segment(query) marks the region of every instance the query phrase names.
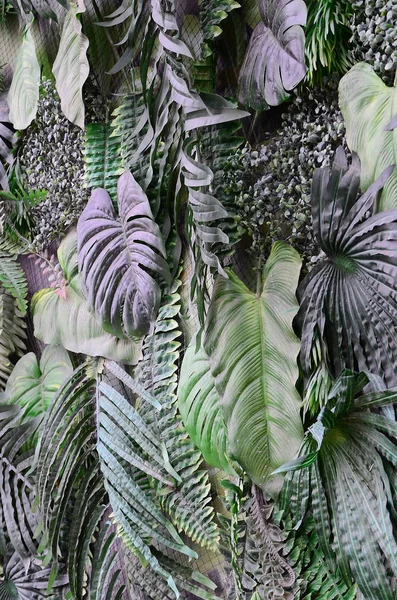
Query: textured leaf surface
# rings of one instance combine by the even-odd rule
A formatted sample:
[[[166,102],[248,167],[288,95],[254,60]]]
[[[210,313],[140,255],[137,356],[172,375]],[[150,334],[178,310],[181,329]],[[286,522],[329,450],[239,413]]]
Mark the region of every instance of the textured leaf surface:
[[[160,299],[160,288],[154,274],[169,282],[170,277],[168,265],[165,259],[165,248],[160,231],[153,218],[147,197],[130,173],[126,172],[118,180],[118,198],[119,218],[115,212],[109,195],[103,188],[94,191],[78,222],[78,246],[79,266],[88,301],[105,330],[121,338],[144,334],[148,332],[157,312]]]
[[[55,77],[57,90],[60,97],[62,110],[67,118],[73,123],[84,129],[85,111],[82,93],[82,89],[89,73],[89,66],[87,56],[87,49],[89,44],[89,40],[82,32],[82,27],[77,15],[85,10],[82,0],[79,0],[79,8],[73,3],[64,21],[58,53],[53,66],[53,73]]]
[[[72,231],[63,241],[58,250],[58,258],[67,282],[64,289],[45,288],[34,295],[31,305],[34,319],[35,336],[48,344],[61,345],[69,351],[86,354],[90,356],[101,356],[128,364],[136,364],[141,354],[141,343],[138,339],[132,340],[121,340],[104,331],[100,324],[89,310],[87,302],[82,293],[77,263],[77,239],[76,232]]]
[[[371,66],[365,63],[357,63],[341,80],[339,86],[339,98],[340,106],[346,125],[346,140],[350,149],[358,154],[361,162],[361,186],[364,192],[380,176],[384,169],[397,163],[397,129],[386,129],[397,113],[397,87],[387,87],[382,79],[376,75]],[[395,169],[385,185],[379,200],[378,207],[379,211],[397,208],[397,170]]]
[[[315,332],[326,342],[332,361],[330,368],[337,375],[346,367],[350,369],[368,371],[383,378],[388,385],[397,385],[397,336],[396,332],[397,318],[396,282],[397,278],[397,210],[389,211],[364,218],[371,211],[378,192],[382,187],[393,169],[393,165],[385,170],[381,177],[361,197],[357,198],[360,182],[359,162],[355,159],[349,169],[343,149],[339,149],[336,154],[333,169],[317,169],[314,174],[312,188],[312,210],[314,230],[318,243],[326,256],[303,281],[298,292],[302,300],[297,322],[302,332],[301,362],[306,374],[311,370],[311,353]]]
[[[215,380],[227,426],[231,454],[258,485],[266,483],[272,471],[294,457],[299,448],[303,435],[299,412],[300,399],[295,387],[298,376],[297,358],[299,351],[299,342],[292,330],[292,321],[298,309],[295,293],[301,264],[298,252],[280,241],[274,245],[263,274],[263,291],[260,296],[250,292],[234,273],[229,273],[229,280],[219,277],[216,283],[205,330],[204,347],[209,357],[212,374]]]
[[[57,391],[66,379],[71,375],[73,368],[68,354],[64,348],[60,347],[46,346],[39,363],[35,354],[31,352],[22,357],[15,366],[8,381],[5,394],[8,402],[18,404],[22,407],[26,407],[25,416],[34,417],[46,411]]]
[[[280,104],[289,97],[287,92],[293,89],[304,78],[306,71],[304,56],[305,37],[302,27],[306,24],[307,10],[303,0],[259,0],[259,4],[262,20],[253,31],[239,78],[239,98],[240,102],[257,110]]]
[[[229,453],[227,431],[220,404],[220,398],[215,386],[215,382],[210,370],[209,359],[202,345],[197,348],[197,340],[195,335],[185,353],[181,369],[178,390],[178,407],[185,426],[192,440],[202,453],[206,462],[212,466],[222,469],[233,476],[234,472],[228,459]]]
[[[15,129],[22,130],[28,127],[36,115],[39,97],[40,67],[37,59],[34,40],[29,28],[24,35],[20,49],[18,53],[14,69],[13,77],[7,100],[10,109],[9,114],[9,118]]]

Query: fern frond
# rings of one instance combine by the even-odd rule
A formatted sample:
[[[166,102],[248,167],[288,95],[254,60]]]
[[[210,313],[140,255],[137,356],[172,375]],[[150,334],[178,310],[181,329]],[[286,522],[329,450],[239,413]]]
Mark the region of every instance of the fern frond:
[[[143,358],[137,369],[137,379],[161,404],[162,408],[159,414],[149,406],[142,407],[145,420],[152,422],[167,450],[171,464],[182,480],[173,491],[168,491],[159,484],[157,492],[163,508],[169,515],[176,527],[201,545],[214,550],[218,546],[219,536],[214,520],[214,512],[211,504],[210,485],[207,473],[202,467],[202,457],[191,441],[178,415],[176,403],[177,374],[180,344],[180,329],[177,321],[180,309],[179,280],[176,280],[173,288],[160,309],[153,334],[147,338],[143,353]]]
[[[151,179],[150,164],[150,159],[147,151],[152,137],[152,132],[150,128],[148,112],[141,93],[134,93],[125,96],[124,101],[112,114],[112,132],[111,136],[119,141],[120,155],[121,165],[123,169],[128,169],[133,173],[134,177],[141,187],[146,190],[148,184]]]
[[[157,552],[158,559],[163,568],[172,573],[178,589],[183,590],[191,594],[195,597],[205,600],[216,600],[217,597],[214,592],[216,587],[212,581],[200,573],[188,567],[184,567],[178,563],[159,552]],[[127,558],[127,566],[131,585],[148,600],[174,600],[174,596],[157,572],[148,567],[144,568],[138,558],[130,554]]]
[[[94,188],[100,187],[107,190],[113,201],[117,201],[117,181],[119,176],[123,171],[119,156],[120,148],[120,143],[117,136],[111,135],[113,131],[109,123],[94,123],[86,125],[84,142],[85,178],[89,187]]]
[[[27,309],[27,284],[24,272],[18,263],[16,254],[9,251],[14,247],[12,243],[8,243],[5,241],[0,242],[0,283],[5,289],[9,293],[15,298],[19,311],[25,316]]]
[[[15,299],[0,285],[0,389],[4,390],[8,379],[13,369],[13,357],[21,357],[26,349],[25,341],[26,339],[26,325],[23,320],[23,316],[21,312],[17,307]]]
[[[50,556],[53,560],[53,569],[56,570],[62,529],[66,512],[71,507],[73,498],[80,486],[86,472],[94,473],[98,471],[95,450],[96,441],[95,436],[94,407],[95,409],[93,381],[86,376],[84,364],[78,368],[59,390],[55,396],[50,407],[47,411],[41,428],[35,456],[37,504],[40,510],[40,528],[43,533],[41,549],[48,548]],[[72,524],[73,553],[80,538],[80,531],[74,532]],[[99,490],[98,504],[102,503],[103,491]]]

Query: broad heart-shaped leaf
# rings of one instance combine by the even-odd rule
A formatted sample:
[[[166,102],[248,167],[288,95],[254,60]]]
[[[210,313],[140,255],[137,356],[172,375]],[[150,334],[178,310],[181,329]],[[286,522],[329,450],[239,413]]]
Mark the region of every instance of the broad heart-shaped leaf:
[[[232,467],[228,458],[229,454],[227,431],[220,404],[220,398],[215,386],[215,381],[210,370],[209,359],[202,345],[197,348],[197,337],[194,335],[185,353],[181,369],[178,391],[178,407],[184,424],[193,442],[201,451],[206,462],[210,465],[223,470],[232,475],[236,474]]]
[[[6,402],[18,404],[27,410],[24,414],[24,418],[29,417],[33,418],[45,412],[49,406],[55,394],[64,382],[73,372],[73,367],[67,352],[63,347],[46,346],[39,362],[35,354],[31,352],[22,357],[15,366],[7,383],[5,394]]]
[[[299,449],[303,436],[303,431],[299,412],[301,400],[295,387],[298,376],[297,358],[300,347],[292,328],[292,321],[298,309],[298,304],[295,295],[301,264],[299,255],[293,248],[282,242],[277,242],[273,247],[263,273],[263,291],[259,296],[253,293],[230,271],[228,280],[219,276],[215,285],[204,334],[204,347],[209,357],[211,371],[216,383],[227,428],[231,455],[239,462],[254,482],[260,485],[267,484],[269,491],[275,492],[281,482],[277,480],[268,481],[271,472],[295,456]]]
[[[103,189],[99,188],[94,191],[78,222],[78,250],[79,266],[88,301],[105,330],[121,338],[144,334],[148,332],[157,314],[161,294],[159,285],[153,275],[158,275],[168,282],[170,278],[169,269],[165,257],[165,247],[160,231],[153,218],[148,199],[129,171],[119,177],[117,189],[119,216],[115,213],[109,194]]]
[[[108,358],[127,364],[136,364],[141,356],[141,340],[136,339],[126,340],[121,340],[104,331],[100,324],[89,310],[87,302],[82,292],[77,262],[77,237],[76,232],[72,230],[62,242],[58,250],[58,259],[68,283],[63,289],[48,288],[41,290],[33,296],[31,307],[33,314],[35,336],[48,344],[60,345],[72,352]]]
[[[77,15],[85,10],[82,0],[79,0],[79,7],[72,3],[71,7],[65,19],[64,23],[58,52],[53,67],[53,73],[55,77],[57,90],[60,97],[62,110],[67,118],[73,123],[84,129],[85,112],[82,91],[83,85],[87,78],[89,73],[89,65],[87,57],[87,49],[89,44],[89,40],[82,32],[82,27]]]
[[[305,36],[302,27],[306,24],[307,10],[304,0],[259,0],[259,4],[262,20],[253,31],[239,78],[239,99],[241,103],[257,110],[261,110],[269,107],[278,105],[285,101],[289,96],[287,92],[295,88],[304,77],[306,72],[304,57]]]
[[[397,87],[389,87],[376,75],[371,66],[365,63],[357,63],[341,80],[339,86],[339,103],[346,125],[346,140],[350,150],[357,153],[361,162],[361,187],[364,192],[381,174],[386,167],[397,163],[397,129],[386,129],[397,113]],[[395,169],[384,187],[377,206],[379,211],[397,208],[397,170]]]
[[[357,371],[368,371],[381,377],[389,387],[397,385],[397,210],[387,211],[364,218],[371,211],[377,195],[394,169],[393,165],[385,170],[382,175],[361,197],[357,198],[360,182],[359,160],[355,157],[349,169],[344,152],[341,147],[336,154],[331,172],[328,168],[315,169],[312,186],[312,211],[314,231],[318,242],[326,256],[303,281],[298,291],[301,302],[297,323],[301,331],[301,362],[306,375],[311,373],[311,351],[315,333],[326,343],[331,361],[330,368],[336,376],[345,368]]]
[[[37,111],[39,96],[40,68],[36,53],[35,45],[33,37],[29,28],[23,37],[21,46],[18,53],[14,69],[13,77],[7,100],[9,108],[9,119],[15,129],[20,130],[27,128],[35,117]]]

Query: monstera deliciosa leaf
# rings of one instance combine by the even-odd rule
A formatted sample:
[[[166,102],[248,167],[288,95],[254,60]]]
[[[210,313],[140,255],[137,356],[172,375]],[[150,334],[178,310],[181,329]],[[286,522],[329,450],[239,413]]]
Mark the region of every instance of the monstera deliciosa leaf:
[[[257,110],[261,110],[273,106],[279,105],[290,96],[287,92],[295,88],[304,77],[306,72],[305,61],[305,38],[302,26],[306,25],[307,9],[304,0],[259,0],[259,5],[262,21],[256,25],[251,37],[239,78],[239,98],[240,102]]]
[[[40,66],[37,58],[34,40],[29,27],[23,37],[21,46],[18,53],[14,69],[13,77],[7,100],[9,108],[9,118],[15,129],[20,130],[27,128],[35,117],[37,110],[39,98]]]
[[[197,338],[195,335],[185,353],[181,369],[178,391],[178,407],[184,424],[192,440],[202,453],[206,462],[212,466],[219,468],[234,476],[235,472],[228,458],[230,454],[227,431],[220,404],[220,398],[215,385],[215,380],[210,371],[209,358],[202,346],[197,347]]]
[[[300,257],[294,249],[282,242],[276,242],[263,272],[263,292],[254,294],[230,271],[228,280],[220,276],[216,283],[204,333],[204,348],[209,358],[210,369],[218,392],[226,425],[231,456],[238,461],[255,483],[268,485],[269,491],[276,491],[279,481],[268,482],[271,472],[297,453],[303,437],[303,433],[299,411],[301,402],[295,386],[298,376],[297,358],[300,346],[292,328],[292,321],[298,309],[295,293],[301,265]]]
[[[73,367],[67,352],[63,347],[46,346],[39,362],[33,351],[27,354],[21,358],[15,366],[8,381],[4,396],[6,402],[17,404],[26,409],[23,417],[36,417],[47,410],[55,394],[64,382],[73,372]]]
[[[141,343],[140,339],[121,340],[104,331],[100,324],[89,310],[87,302],[82,292],[77,262],[77,237],[76,232],[72,230],[62,242],[58,250],[58,259],[64,273],[66,283],[60,288],[48,288],[41,290],[33,296],[31,307],[33,314],[35,336],[48,344],[60,345],[72,352],[81,353],[91,356],[101,356],[128,364],[137,364],[141,354]]]
[[[71,7],[64,21],[58,53],[53,66],[53,72],[56,82],[56,86],[61,102],[62,110],[67,118],[73,123],[84,129],[85,109],[82,94],[82,89],[89,73],[89,65],[87,57],[87,51],[89,43],[88,39],[82,32],[82,26],[77,15],[85,11],[84,0],[78,0],[78,4],[71,2]]]
[[[365,191],[381,174],[385,168],[397,162],[397,129],[393,128],[392,122],[397,113],[397,88],[387,86],[373,70],[371,66],[365,63],[357,63],[341,80],[339,86],[339,98],[340,106],[346,125],[346,140],[350,149],[358,154],[361,162],[361,188]],[[379,211],[397,208],[397,171],[395,169],[386,183],[379,199],[378,207]]]
[[[170,283],[169,268],[165,258],[165,247],[159,228],[154,220],[147,197],[130,172],[126,172],[119,178],[117,191],[119,215],[115,213],[110,196],[104,189],[99,188],[94,191],[78,222],[78,255],[82,281],[87,294],[88,301],[105,330],[121,338],[142,335],[148,332],[157,314],[161,295],[160,287],[155,275]]]
[[[327,257],[316,265],[302,283],[298,292],[301,302],[297,323],[301,330],[302,347],[301,360],[304,371],[309,375],[311,370],[311,352],[315,332],[325,341],[332,359],[331,370],[337,375],[345,367],[355,370],[368,371],[383,378],[388,385],[397,385],[397,210],[376,214],[366,218],[367,214],[372,211],[377,192],[381,190],[395,166],[388,167],[363,196],[357,198],[360,182],[359,159],[355,157],[349,169],[344,151],[341,147],[336,154],[331,172],[328,168],[316,169],[313,177],[312,192],[312,210],[314,230],[318,243]]]

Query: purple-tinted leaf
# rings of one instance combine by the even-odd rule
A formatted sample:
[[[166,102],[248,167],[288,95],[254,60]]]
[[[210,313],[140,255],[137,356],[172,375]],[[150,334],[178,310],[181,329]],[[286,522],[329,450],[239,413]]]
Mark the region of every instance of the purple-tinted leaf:
[[[115,212],[109,194],[101,188],[95,190],[79,220],[78,227],[78,244],[79,266],[88,301],[105,330],[121,338],[134,336],[148,332],[157,312],[160,299],[160,288],[155,275],[169,283],[170,277],[168,265],[165,259],[165,248],[159,229],[153,218],[147,197],[130,173],[126,172],[118,179],[118,199],[119,217]]]
[[[304,77],[306,72],[304,56],[305,37],[302,27],[306,24],[307,10],[304,0],[259,0],[259,4],[262,20],[253,31],[242,68],[240,73],[239,86],[239,98],[240,102],[257,110],[279,105],[288,98],[288,92],[297,86]]]

